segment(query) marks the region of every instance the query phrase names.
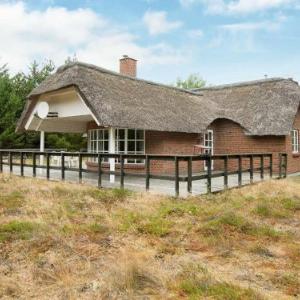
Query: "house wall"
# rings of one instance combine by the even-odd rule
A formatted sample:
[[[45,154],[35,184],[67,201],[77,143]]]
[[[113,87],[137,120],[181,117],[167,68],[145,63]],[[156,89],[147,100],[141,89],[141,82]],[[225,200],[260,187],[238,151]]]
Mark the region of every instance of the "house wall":
[[[169,155],[167,154],[176,155],[194,155],[194,145],[199,144],[199,134],[192,134],[171,132],[145,131],[145,154]],[[175,166],[174,162],[168,161],[164,161],[152,160],[150,168],[151,173],[158,174],[173,174],[175,171]],[[143,165],[135,164],[129,164],[124,166],[127,170],[127,171],[131,170],[135,173],[141,172],[142,173],[146,171]],[[203,162],[193,162],[193,171],[195,172],[203,170]],[[187,162],[180,162],[180,170],[183,174],[187,171]],[[96,123],[90,122],[87,127],[87,130],[91,129],[95,129],[99,128]],[[93,166],[90,164],[89,168],[92,168],[96,170],[97,166],[95,165]],[[118,170],[118,165],[116,167]]]
[[[279,163],[278,156],[280,152],[288,152],[288,173],[300,172],[300,154],[292,154],[291,141],[290,136],[247,136],[240,125],[228,119],[217,119],[208,127],[214,131],[214,154],[262,153],[273,153],[273,163],[274,173],[277,173],[279,169]],[[145,152],[148,154],[158,154],[187,155],[198,154],[194,152],[194,146],[204,143],[198,134],[179,133],[151,131],[146,131],[145,138]],[[151,165],[151,173],[159,173],[174,174],[174,163],[169,161],[153,161]],[[198,172],[203,171],[204,167],[203,162],[193,162],[193,171]],[[233,171],[238,169],[238,164],[237,160],[231,160],[229,164],[229,170]],[[214,170],[223,170],[223,161],[214,161]],[[294,128],[300,130],[300,110],[295,119]],[[128,165],[127,168],[144,172],[143,166]],[[249,159],[244,159],[243,164],[244,169],[249,168],[250,164]],[[182,162],[180,166],[181,171],[186,172],[187,166],[186,162]],[[254,160],[254,167],[260,167],[260,160],[258,158]],[[96,124],[90,122],[88,129],[98,128]],[[265,158],[265,166],[268,166],[269,160]]]
[[[292,144],[291,137],[289,134],[286,139],[286,148],[285,150],[288,154],[288,173],[293,173],[300,172],[300,153],[294,154],[296,153],[292,153]],[[299,109],[296,115],[293,125],[293,129],[297,129],[300,133],[300,109]]]
[[[250,136],[246,135],[243,128],[238,124],[227,119],[217,119],[209,126],[214,132],[214,154],[236,154],[245,153],[243,154],[252,153],[273,153],[273,165],[275,172],[278,170],[278,156],[279,152],[286,152],[286,136]],[[233,171],[238,169],[238,164],[237,160],[231,160],[229,164],[229,170]],[[220,162],[215,161],[215,169],[222,170],[223,168],[223,162],[219,161]],[[246,169],[250,166],[250,159],[243,159],[243,168]],[[254,167],[260,167],[260,159],[256,158],[254,161]],[[269,160],[265,158],[265,165],[269,166]]]

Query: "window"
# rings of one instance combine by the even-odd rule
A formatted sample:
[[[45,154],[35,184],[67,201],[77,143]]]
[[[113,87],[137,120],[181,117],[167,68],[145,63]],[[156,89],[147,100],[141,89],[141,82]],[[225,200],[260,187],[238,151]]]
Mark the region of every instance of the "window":
[[[204,151],[205,154],[209,154],[213,155],[214,149],[213,150],[214,144],[213,130],[207,130],[205,134],[204,135],[204,144],[205,148]],[[205,160],[204,165],[204,167],[205,171],[207,168],[207,164]],[[212,160],[212,168],[213,170],[213,165],[214,163]]]
[[[115,152],[121,154],[145,154],[145,135],[144,130],[132,129],[115,129]],[[88,151],[94,153],[109,153],[109,129],[96,129],[94,130],[90,130],[88,136],[89,137],[88,144]],[[124,161],[126,163],[143,163],[145,160],[137,159],[129,159]]]
[[[89,130],[88,139],[88,151],[94,153],[108,153],[109,151],[109,138],[108,129],[92,129],[94,130]],[[96,157],[91,159],[91,161],[96,162],[97,162],[97,158]],[[108,161],[107,157],[102,161]]]
[[[299,151],[299,131],[295,129],[291,131],[291,135],[292,147],[292,152],[294,153],[298,153]]]
[[[109,138],[108,129],[95,129],[89,131],[89,139],[88,148],[89,152],[96,153],[108,153],[109,151]]]

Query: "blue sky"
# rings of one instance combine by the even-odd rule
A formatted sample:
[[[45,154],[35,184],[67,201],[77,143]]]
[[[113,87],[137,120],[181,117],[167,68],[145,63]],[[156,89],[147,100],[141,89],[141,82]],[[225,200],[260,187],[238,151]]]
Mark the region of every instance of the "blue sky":
[[[0,0],[0,27],[6,29],[0,31],[1,44],[0,51],[0,64],[7,63],[13,72],[26,69],[32,60],[43,61],[50,58],[58,65],[62,64],[66,58],[75,54],[79,60],[99,65],[114,70],[118,70],[118,60],[123,53],[139,60],[138,77],[171,84],[178,77],[184,78],[193,73],[198,73],[210,84],[217,84],[259,79],[264,78],[265,73],[269,77],[291,77],[300,81],[300,0],[130,0],[80,0],[4,1]]]

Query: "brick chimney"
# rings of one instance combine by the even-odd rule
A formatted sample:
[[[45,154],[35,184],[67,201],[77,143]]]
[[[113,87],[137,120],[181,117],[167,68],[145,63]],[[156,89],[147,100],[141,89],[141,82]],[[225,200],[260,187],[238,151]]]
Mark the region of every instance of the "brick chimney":
[[[120,74],[127,75],[127,76],[136,77],[137,73],[137,60],[134,59],[127,56],[128,55],[123,55],[123,58],[120,59]]]

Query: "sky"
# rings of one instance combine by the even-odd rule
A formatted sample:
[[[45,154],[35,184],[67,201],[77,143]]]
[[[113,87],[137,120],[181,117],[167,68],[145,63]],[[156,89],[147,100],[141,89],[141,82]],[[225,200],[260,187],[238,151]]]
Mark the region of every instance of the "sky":
[[[292,78],[300,82],[300,0],[125,0],[40,0],[16,1],[0,0],[0,65],[7,64],[11,72],[28,71],[28,67],[33,60],[42,63],[50,59],[58,66],[64,63],[67,57],[75,57],[80,61],[91,63],[118,72],[120,58],[125,54],[138,60],[138,77],[168,84],[175,82],[177,78],[184,78],[195,73],[201,76],[211,85],[261,79],[266,76]]]

